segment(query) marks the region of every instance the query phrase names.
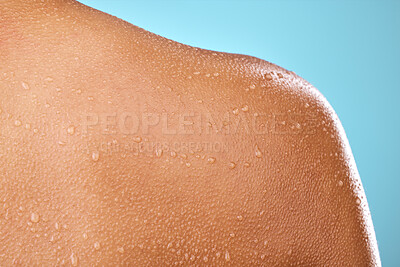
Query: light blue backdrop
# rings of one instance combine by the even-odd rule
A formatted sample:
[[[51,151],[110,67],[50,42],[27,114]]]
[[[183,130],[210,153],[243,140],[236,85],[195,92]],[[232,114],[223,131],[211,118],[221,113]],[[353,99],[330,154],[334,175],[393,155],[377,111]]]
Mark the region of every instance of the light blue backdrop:
[[[347,133],[358,167],[368,199],[376,232],[383,266],[400,266],[400,164],[399,159],[400,143],[399,120],[400,83],[400,1],[381,0],[303,1],[287,0],[265,1],[230,1],[214,0],[184,1],[82,0],[83,3],[121,18],[150,31],[179,42],[207,49],[252,55],[270,61],[295,72],[316,86],[328,99],[338,114]]]

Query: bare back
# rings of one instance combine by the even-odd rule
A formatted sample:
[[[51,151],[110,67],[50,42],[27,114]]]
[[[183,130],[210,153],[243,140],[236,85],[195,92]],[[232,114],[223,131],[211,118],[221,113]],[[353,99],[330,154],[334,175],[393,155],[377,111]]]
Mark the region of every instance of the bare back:
[[[0,3],[0,167],[0,265],[47,265],[192,265],[339,266],[378,266],[380,262],[370,215],[351,151],[343,130],[333,110],[317,90],[295,74],[265,61],[252,57],[204,50],[183,45],[160,37],[115,18],[72,1],[29,2],[10,1]]]

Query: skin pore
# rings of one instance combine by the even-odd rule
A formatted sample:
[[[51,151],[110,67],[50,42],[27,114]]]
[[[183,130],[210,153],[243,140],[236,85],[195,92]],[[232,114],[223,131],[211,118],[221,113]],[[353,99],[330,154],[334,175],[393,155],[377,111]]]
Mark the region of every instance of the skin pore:
[[[184,45],[153,34],[121,20],[71,0],[25,1],[0,1],[0,265],[67,265],[79,266],[96,265],[151,266],[174,265],[248,266],[253,265],[276,266],[380,266],[379,254],[367,202],[345,133],[332,108],[316,89],[295,74],[263,60],[249,56],[210,51]]]

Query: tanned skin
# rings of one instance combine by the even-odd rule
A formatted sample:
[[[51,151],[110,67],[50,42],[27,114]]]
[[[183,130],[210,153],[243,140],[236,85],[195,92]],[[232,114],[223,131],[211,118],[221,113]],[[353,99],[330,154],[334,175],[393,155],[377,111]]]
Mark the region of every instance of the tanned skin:
[[[120,265],[125,266],[201,265],[220,266],[380,266],[379,254],[368,206],[352,154],[342,126],[332,108],[317,90],[297,75],[268,62],[254,57],[210,51],[183,45],[148,32],[121,20],[71,0],[44,1],[0,0],[0,265],[45,266],[63,265],[98,266]]]

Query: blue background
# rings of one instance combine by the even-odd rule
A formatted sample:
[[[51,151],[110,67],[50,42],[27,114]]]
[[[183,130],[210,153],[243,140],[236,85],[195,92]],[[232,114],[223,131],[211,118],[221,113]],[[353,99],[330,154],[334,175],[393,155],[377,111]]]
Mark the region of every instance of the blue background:
[[[400,59],[400,1],[380,0],[304,1],[286,0],[264,1],[228,1],[216,0],[184,1],[82,0],[83,3],[121,18],[147,30],[182,43],[207,49],[252,55],[277,64],[298,74],[310,82],[324,94],[339,115],[351,145],[367,196],[377,236],[383,266],[400,266],[399,254],[400,250],[400,180],[399,143]]]

